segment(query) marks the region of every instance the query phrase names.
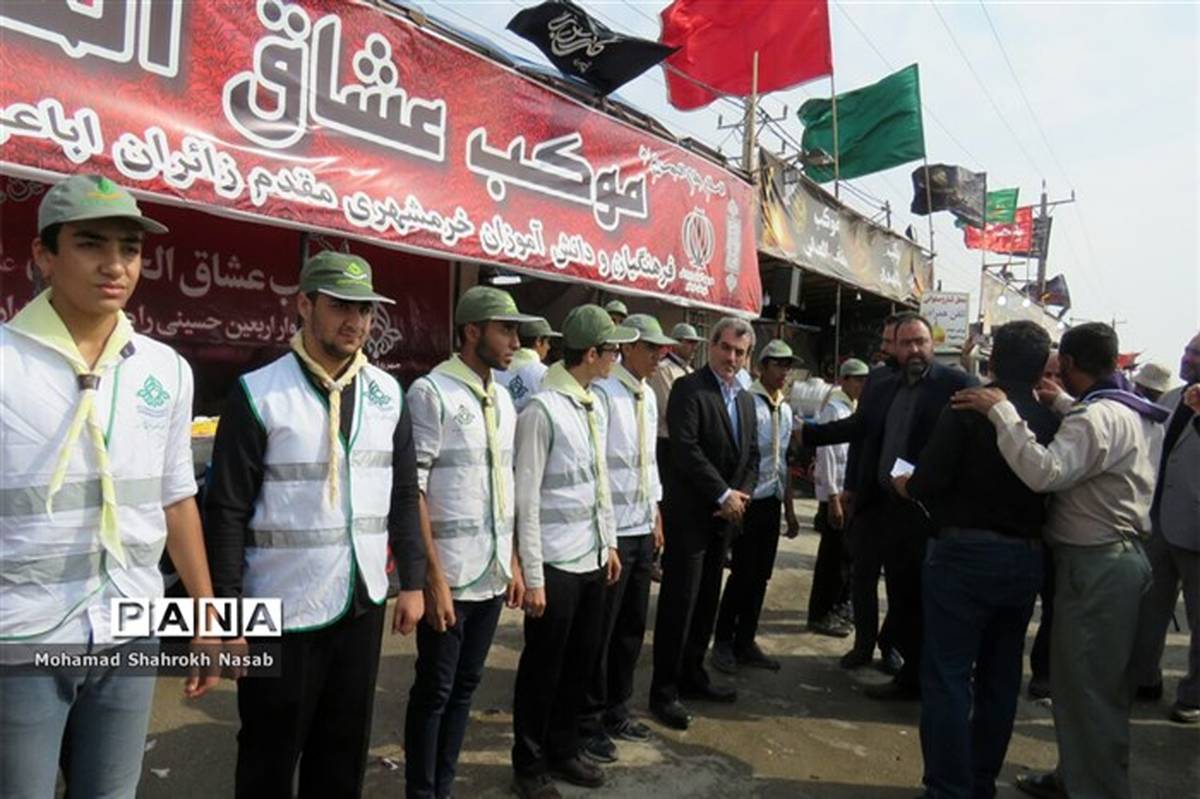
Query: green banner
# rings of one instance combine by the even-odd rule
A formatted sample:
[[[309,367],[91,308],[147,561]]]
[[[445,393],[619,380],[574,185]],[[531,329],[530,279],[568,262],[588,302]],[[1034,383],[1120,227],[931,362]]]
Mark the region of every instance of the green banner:
[[[1009,223],[1014,222],[1016,209],[1018,204],[1019,188],[1011,188],[987,192],[986,199],[987,206],[986,211],[986,222]]]

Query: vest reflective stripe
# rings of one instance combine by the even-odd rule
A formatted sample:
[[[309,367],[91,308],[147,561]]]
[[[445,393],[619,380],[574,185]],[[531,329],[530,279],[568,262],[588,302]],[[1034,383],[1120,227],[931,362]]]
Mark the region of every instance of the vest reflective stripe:
[[[498,574],[507,582],[511,577],[514,520],[513,449],[517,413],[509,394],[500,384],[493,387],[502,487],[506,500],[503,518],[497,519],[498,503],[494,493],[483,407],[480,399],[470,388],[449,375],[436,370],[416,382],[428,384],[441,402],[441,436],[437,455],[430,464],[426,498],[434,540],[444,574],[452,590],[470,587],[489,574]]]
[[[3,520],[0,550],[0,640],[35,640],[65,624],[108,583],[124,597],[162,597],[163,583],[158,564],[165,545],[164,485],[171,419],[191,398],[191,370],[173,350],[144,336],[134,335],[127,356],[102,375],[95,405],[101,427],[105,429],[117,503],[117,523],[128,565],[124,568],[104,553],[98,534],[101,499],[94,452],[85,434],[70,452],[65,481],[54,500],[53,519],[45,512],[53,462],[78,395],[75,373],[63,357],[43,345],[0,326],[0,370],[6,378],[0,386],[0,516]]]
[[[0,490],[0,516],[20,516],[35,515],[44,512],[49,486],[42,486],[6,489]],[[101,507],[101,488],[99,479],[64,483],[54,500],[55,513],[96,508]],[[135,479],[113,480],[119,505],[134,506],[152,504],[161,505],[162,495],[162,477],[148,477]]]
[[[647,485],[642,486],[643,458],[648,459],[648,474],[656,472],[657,466],[654,454],[656,445],[657,403],[653,390],[646,384],[642,392],[646,452],[639,452],[635,397],[628,387],[617,378],[611,377],[597,383],[593,388],[595,394],[604,401],[608,414],[606,463],[608,467],[612,501],[618,536],[642,535],[651,532],[654,518],[655,497],[651,494],[654,478],[647,479]]]
[[[544,563],[552,565],[573,561],[595,552],[599,562],[603,559],[597,484],[591,440],[586,411],[579,403],[557,391],[543,390],[530,401],[546,412],[553,425],[553,435],[541,486],[539,515]],[[592,412],[598,414],[597,423],[601,447],[605,447],[607,422],[604,403],[597,401]]]
[[[343,460],[339,469],[339,506],[331,507],[326,484],[329,455],[327,401],[312,385],[293,354],[289,354],[243,377],[241,383],[267,432],[269,443],[264,458],[264,478],[250,523],[245,558],[244,595],[282,598],[285,632],[319,628],[337,621],[351,602],[356,573],[360,573],[370,599],[378,604],[386,600],[387,521],[392,485],[392,442],[404,399],[396,380],[373,366],[366,366],[354,380],[354,419],[348,439],[339,436]]]
[[[787,466],[786,454],[792,427],[791,407],[785,402],[773,410],[768,401],[761,395],[752,393],[755,403],[758,443],[760,455],[758,479],[752,498],[759,499],[772,497],[783,499],[783,482]],[[778,435],[779,459],[778,470],[774,468],[775,445],[771,438],[772,428],[772,412],[776,417],[775,427]]]

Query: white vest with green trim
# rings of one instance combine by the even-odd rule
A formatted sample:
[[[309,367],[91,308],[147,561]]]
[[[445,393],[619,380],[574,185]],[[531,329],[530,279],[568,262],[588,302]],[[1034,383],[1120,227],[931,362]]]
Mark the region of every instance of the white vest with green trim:
[[[791,406],[785,401],[773,409],[766,397],[751,391],[754,402],[760,459],[757,483],[752,495],[753,499],[775,498],[782,499],[787,478],[787,452],[793,425],[793,412]],[[777,470],[773,469],[774,445],[771,439],[773,412],[777,418],[776,429],[779,442],[779,462]]]
[[[655,450],[657,438],[657,401],[653,390],[643,382],[643,410],[646,452],[639,452],[635,396],[625,384],[614,376],[595,383],[592,387],[593,393],[604,403],[608,417],[606,454],[610,489],[618,537],[648,534],[652,531],[657,498],[653,495],[657,469]],[[643,458],[646,462],[647,483],[644,497],[641,484]]]
[[[327,480],[329,454],[327,397],[319,393],[305,374],[296,356],[291,353],[241,378],[241,384],[268,437],[262,485],[249,525],[245,554],[244,597],[281,598],[285,631],[294,632],[327,626],[342,617],[351,603],[357,573],[361,573],[370,599],[380,605],[386,600],[387,527],[393,478],[393,436],[401,414],[403,396],[397,380],[374,366],[366,365],[354,380],[354,418],[348,441],[340,435],[338,506],[331,505]]]
[[[578,400],[553,389],[544,389],[532,398],[526,413],[546,412],[552,427],[552,438],[541,484],[539,515],[542,537],[543,562],[550,566],[572,562],[594,553],[597,568],[607,562],[607,551],[601,531],[598,481],[586,410]],[[605,450],[607,421],[603,402],[597,400],[594,404],[601,453]]]
[[[110,581],[124,597],[162,597],[163,584],[158,565],[167,538],[163,502],[163,473],[171,418],[176,409],[188,366],[172,348],[135,333],[123,359],[102,374],[95,404],[96,417],[105,432],[117,503],[118,528],[128,564],[123,568],[105,552],[99,538],[101,492],[95,456],[86,429],[72,448],[64,484],[53,500],[53,518],[46,514],[47,487],[78,399],[77,377],[62,355],[24,335],[0,326],[0,512],[0,641],[32,640],[54,630],[88,606]]]
[[[511,397],[502,386],[495,386],[497,432],[499,441],[504,512],[498,515],[498,500],[493,491],[483,409],[479,398],[463,383],[445,374],[434,372],[418,379],[431,385],[440,401],[442,438],[437,458],[430,464],[426,498],[434,540],[445,577],[452,589],[466,589],[491,573],[499,573],[506,582],[511,579],[515,494],[512,468],[516,413]]]

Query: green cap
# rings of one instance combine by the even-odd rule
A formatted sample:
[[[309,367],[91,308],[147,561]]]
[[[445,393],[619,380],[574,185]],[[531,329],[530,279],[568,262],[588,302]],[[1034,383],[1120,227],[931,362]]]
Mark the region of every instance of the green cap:
[[[801,360],[794,353],[790,346],[781,339],[773,339],[766,344],[760,352],[758,358],[759,362],[769,359],[773,359],[797,361]]]
[[[870,371],[869,367],[864,361],[854,358],[849,358],[840,365],[839,372],[839,377],[864,377],[868,375]]]
[[[44,196],[39,206],[38,219],[38,230],[39,234],[50,225],[106,218],[123,218],[132,220],[149,233],[163,234],[168,231],[166,226],[143,215],[131,193],[106,178],[98,175],[74,175],[54,185]]]
[[[546,319],[538,317],[531,321],[522,323],[519,328],[519,334],[522,339],[547,338],[555,338],[562,337],[561,333],[553,330],[550,324]]]
[[[688,323],[680,322],[673,327],[671,333],[671,337],[679,341],[691,341],[700,342],[704,341],[703,336],[700,336],[694,326]]]
[[[587,304],[573,309],[566,318],[563,325],[563,334],[565,346],[572,350],[581,350],[606,345],[631,343],[637,340],[639,335],[637,330],[614,324],[606,310],[595,304]]]
[[[535,321],[541,317],[520,313],[513,297],[506,291],[489,286],[477,285],[470,288],[460,296],[455,309],[454,321],[456,325],[492,321],[515,322],[522,323]]]
[[[639,340],[660,346],[670,346],[678,343],[675,339],[666,337],[658,320],[649,314],[635,314],[627,317],[622,323],[624,327],[631,328],[639,332]]]
[[[609,301],[604,307],[605,311],[611,314],[614,313],[619,314],[622,316],[628,316],[629,312],[627,306],[620,300],[615,299]]]
[[[371,268],[368,262],[359,256],[328,250],[324,250],[310,257],[301,268],[299,291],[305,294],[315,291],[343,300],[357,302],[378,302],[394,304],[394,300],[375,293],[373,289]]]

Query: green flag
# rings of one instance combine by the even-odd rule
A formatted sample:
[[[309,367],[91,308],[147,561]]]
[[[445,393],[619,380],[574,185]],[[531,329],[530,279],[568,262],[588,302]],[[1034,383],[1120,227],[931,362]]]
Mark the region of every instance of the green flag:
[[[838,176],[842,179],[859,177],[923,158],[925,154],[917,64],[913,64],[869,86],[836,96]],[[805,151],[823,151],[832,158],[835,154],[833,100],[811,98],[800,107],[798,116],[805,128],[801,143]],[[833,165],[805,167],[805,175],[818,182],[834,180]]]
[[[1018,203],[1019,188],[1011,188],[987,192],[986,199],[987,206],[986,211],[986,221],[1009,224],[1015,222],[1015,213]]]

